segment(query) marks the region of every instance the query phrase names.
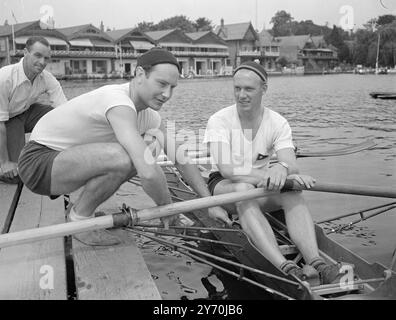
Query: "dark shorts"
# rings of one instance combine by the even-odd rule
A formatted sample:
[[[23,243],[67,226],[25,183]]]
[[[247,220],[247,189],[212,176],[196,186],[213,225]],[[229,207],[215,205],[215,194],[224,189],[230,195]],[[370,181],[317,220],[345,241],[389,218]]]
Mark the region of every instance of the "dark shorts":
[[[29,189],[35,193],[42,195],[51,196],[51,198],[56,198],[56,196],[52,196],[50,191],[51,187],[51,177],[53,162],[56,157],[60,152],[49,148],[34,141],[29,141],[22,150],[18,163],[18,170],[20,178]]]
[[[207,184],[210,192],[212,196],[214,194],[214,190],[216,186],[220,181],[225,180],[225,179],[221,174],[219,171],[214,172],[210,173],[209,178]]]

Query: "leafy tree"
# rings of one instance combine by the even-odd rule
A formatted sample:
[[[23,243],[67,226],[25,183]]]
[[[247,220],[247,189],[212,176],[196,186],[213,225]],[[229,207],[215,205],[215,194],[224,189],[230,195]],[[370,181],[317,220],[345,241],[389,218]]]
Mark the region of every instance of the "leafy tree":
[[[145,32],[152,31],[156,30],[154,25],[153,22],[146,22],[145,21],[138,23],[138,24],[135,29],[136,30],[141,32]]]
[[[194,23],[193,24],[197,32],[198,31],[212,31],[213,29],[212,21],[204,17],[199,17],[201,18],[196,19]]]
[[[378,25],[381,26],[392,23],[392,22],[396,21],[396,17],[395,15],[391,15],[387,14],[389,15],[383,15],[378,17],[377,22]]]
[[[272,30],[275,37],[280,36],[288,36],[292,34],[292,23],[294,19],[290,14],[283,10],[280,11],[276,12],[275,16],[273,16],[270,22],[274,25],[273,26]]]
[[[195,30],[194,24],[187,17],[183,15],[178,15],[173,17],[165,19],[161,21],[156,25],[155,26],[156,30],[162,30],[178,28],[185,32],[194,32]]]
[[[286,57],[283,56],[279,57],[276,61],[276,63],[280,65],[282,67],[284,67],[288,65],[289,63],[289,62]]]

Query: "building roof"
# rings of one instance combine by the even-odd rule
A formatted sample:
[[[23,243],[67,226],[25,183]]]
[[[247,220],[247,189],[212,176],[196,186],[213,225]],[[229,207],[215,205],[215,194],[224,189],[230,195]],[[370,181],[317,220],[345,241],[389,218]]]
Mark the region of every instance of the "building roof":
[[[194,40],[194,41],[199,39],[208,34],[212,32],[210,31],[201,31],[201,32],[185,33],[185,34],[193,40]]]
[[[27,22],[14,24],[14,33],[15,33],[25,28],[29,27],[34,24],[38,24],[41,22],[38,20],[34,21]],[[11,35],[12,33],[12,25],[7,25],[5,26],[0,26],[0,36],[4,36]]]
[[[91,24],[84,24],[86,25],[82,25],[70,27],[55,29],[58,31],[62,34],[66,36],[68,40],[70,40],[78,38],[86,38],[91,39],[95,38],[104,39],[107,41],[113,42],[113,40],[109,35],[102,31],[98,28]]]
[[[259,34],[259,41],[261,46],[279,46],[279,42],[274,40],[274,38],[267,30],[263,29]]]
[[[250,28],[253,30],[255,35],[257,35],[250,21],[245,23],[240,23],[223,25],[216,27],[215,32],[215,34],[221,36],[223,39],[223,37],[220,33],[224,34],[224,38],[226,40],[240,40],[244,39],[246,34]]]
[[[76,33],[82,32],[90,26],[94,27],[95,28],[93,25],[89,24],[86,24],[82,25],[76,26],[61,28],[57,28],[58,32],[59,31],[68,37],[69,37],[75,34]]]
[[[292,36],[276,37],[277,40],[279,40],[279,45],[282,47],[290,47],[292,46],[300,48],[298,49],[303,49],[308,41],[309,43],[310,41],[310,35],[300,35],[296,36]]]
[[[108,35],[114,40],[117,41],[124,37],[125,36],[130,32],[134,30],[134,28],[125,28],[127,29],[122,29],[109,31],[105,32]]]
[[[169,29],[167,30],[152,31],[146,32],[144,33],[153,39],[153,40],[157,41],[161,39],[167,35],[168,35],[173,32],[177,30],[178,29]]]
[[[315,47],[319,48],[320,47],[326,47],[327,45],[324,39],[324,36],[322,35],[320,36],[311,36],[311,38],[315,46]]]
[[[184,33],[191,39],[192,39],[195,44],[199,44],[201,47],[216,48],[227,49],[227,43],[220,37],[211,31],[200,31],[202,32]]]

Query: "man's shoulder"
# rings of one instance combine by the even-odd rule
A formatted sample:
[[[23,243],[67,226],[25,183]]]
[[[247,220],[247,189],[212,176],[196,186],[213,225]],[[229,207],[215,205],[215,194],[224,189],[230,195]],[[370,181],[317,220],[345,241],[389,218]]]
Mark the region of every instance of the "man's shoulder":
[[[230,119],[234,113],[235,112],[236,104],[229,106],[221,109],[216,112],[210,116],[212,117],[210,118],[219,118]]]
[[[7,80],[13,73],[17,71],[18,67],[18,63],[14,63],[16,64],[12,64],[4,66],[1,68],[0,69],[0,80]]]
[[[268,117],[271,121],[280,122],[288,122],[286,118],[279,113],[269,108],[266,108]]]

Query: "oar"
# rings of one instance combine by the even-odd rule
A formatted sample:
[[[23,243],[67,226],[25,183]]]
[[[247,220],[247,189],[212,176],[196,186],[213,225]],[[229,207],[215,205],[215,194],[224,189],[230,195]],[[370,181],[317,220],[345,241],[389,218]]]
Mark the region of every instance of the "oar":
[[[314,187],[307,189],[303,186],[300,185],[297,181],[293,180],[287,180],[284,189],[289,190],[302,191],[300,190],[316,191],[332,193],[348,194],[355,195],[359,195],[375,197],[392,198],[396,198],[396,187],[390,187],[388,188],[372,186],[348,185],[316,182]]]
[[[296,156],[297,158],[308,157],[328,157],[335,156],[346,155],[359,152],[364,150],[373,148],[377,144],[371,138],[361,143],[355,145],[337,148],[321,151],[307,152],[303,152],[297,151]],[[210,156],[209,150],[195,151],[193,150],[188,152],[188,156],[195,158],[205,158]],[[160,160],[165,160],[164,158]]]
[[[191,200],[150,208],[139,210],[128,209],[116,214],[99,217],[77,222],[72,222],[40,228],[22,231],[0,235],[0,248],[20,244],[29,243],[36,241],[89,231],[114,227],[120,227],[133,225],[148,220],[175,215],[180,213],[203,209],[216,206],[273,195],[279,192],[269,192],[262,188],[255,189],[242,192],[236,192]],[[308,190],[313,191],[362,195],[378,197],[396,198],[396,192],[387,188],[321,183],[316,183],[316,185]],[[305,187],[301,186],[296,181],[288,180],[285,185],[284,191],[293,190],[305,190]]]

